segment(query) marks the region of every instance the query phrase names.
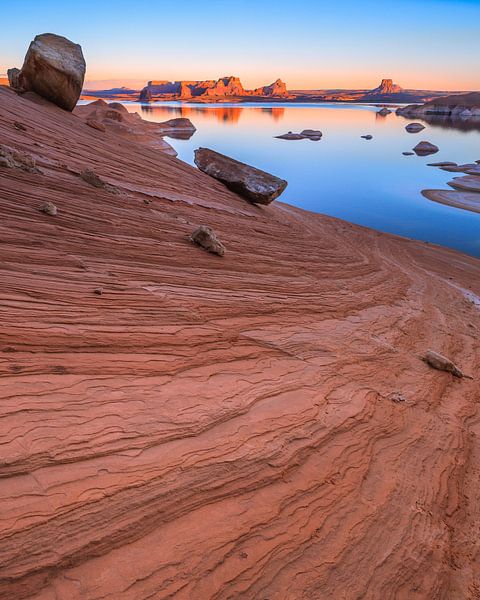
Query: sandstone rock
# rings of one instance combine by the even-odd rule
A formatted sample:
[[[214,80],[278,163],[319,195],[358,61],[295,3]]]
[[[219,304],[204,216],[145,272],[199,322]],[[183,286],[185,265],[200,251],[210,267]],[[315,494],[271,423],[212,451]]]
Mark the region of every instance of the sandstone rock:
[[[392,111],[385,107],[383,108],[377,112],[377,115],[382,116],[386,116],[390,114],[391,114]]]
[[[195,151],[195,163],[200,170],[224,183],[227,187],[253,203],[264,204],[269,204],[283,192],[287,185],[287,181],[256,168],[206,148],[200,148]]]
[[[277,79],[275,82],[270,85],[265,86],[258,88],[253,91],[253,95],[256,95],[270,97],[289,97],[289,94],[287,90],[286,85],[281,79]]]
[[[122,122],[123,120],[123,115],[118,110],[114,110],[110,109],[110,110],[105,111],[104,118],[114,120],[112,121]]]
[[[477,192],[470,192],[459,190],[447,190],[427,189],[422,191],[422,195],[432,201],[477,213],[480,213],[480,194]]]
[[[439,148],[435,145],[427,141],[422,141],[417,144],[412,150],[419,156],[425,156],[439,152]]]
[[[278,139],[291,140],[300,140],[305,139],[305,135],[304,137],[303,135],[298,133],[289,132],[278,136],[274,136]]]
[[[101,287],[99,287],[94,289],[94,294],[98,295],[102,295],[103,293],[103,288]]]
[[[94,119],[87,119],[86,124],[90,127],[99,131],[103,132],[107,131],[105,125]]]
[[[396,403],[401,403],[406,402],[406,398],[405,397],[402,393],[398,392],[391,392],[393,393],[389,394],[388,399]]]
[[[306,129],[302,131],[300,135],[301,135],[310,139],[316,140],[321,138],[323,134],[320,130]]]
[[[94,187],[107,190],[114,193],[118,193],[118,189],[104,181],[91,169],[87,168],[80,173],[80,177],[86,182]]]
[[[82,89],[86,66],[80,45],[75,44],[61,36],[47,33],[35,37],[28,50],[21,70],[18,76],[19,86],[22,90],[34,92],[64,109],[72,111],[78,100]]]
[[[439,161],[441,162],[429,163],[428,162],[427,166],[436,167],[450,167],[457,166],[457,163],[449,161]]]
[[[222,256],[224,255],[226,250],[224,245],[219,241],[216,235],[213,230],[209,227],[202,225],[195,230],[190,237],[191,241],[201,246],[208,251],[217,255]]]
[[[417,133],[425,129],[424,125],[420,123],[409,123],[405,128],[407,132],[412,133]]]
[[[7,74],[8,80],[10,87],[14,89],[19,90],[20,85],[19,83],[19,79],[20,69],[16,68],[12,68],[7,70]]]
[[[8,146],[0,145],[0,167],[21,169],[27,172],[38,174],[42,172],[36,166],[36,161],[34,157],[24,152],[18,151]]]
[[[51,201],[47,202],[41,206],[40,211],[48,215],[52,216],[56,216],[58,211],[56,206]]]
[[[445,371],[450,373],[457,377],[461,378],[465,376],[463,373],[452,361],[440,354],[432,350],[428,350],[423,358],[426,363],[435,369]]]
[[[463,177],[457,177],[448,183],[451,187],[469,192],[473,192],[480,193],[480,177],[472,175],[467,175]]]

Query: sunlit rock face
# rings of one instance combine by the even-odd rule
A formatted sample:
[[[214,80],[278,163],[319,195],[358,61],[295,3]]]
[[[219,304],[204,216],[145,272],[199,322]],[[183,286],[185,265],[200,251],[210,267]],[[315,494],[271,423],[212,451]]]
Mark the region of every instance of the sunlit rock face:
[[[187,80],[170,82],[165,80],[152,80],[141,90],[139,100],[148,102],[153,100],[172,99],[209,98],[238,97],[254,96],[269,97],[289,97],[285,84],[280,78],[269,85],[258,88],[254,90],[246,90],[241,82],[240,78],[233,76],[227,76],[216,80],[192,81]]]
[[[49,101],[66,110],[72,111],[80,96],[85,75],[86,65],[80,45],[74,43],[62,36],[48,33],[36,36],[29,46],[22,69],[18,75],[18,87],[23,91],[32,91]]]

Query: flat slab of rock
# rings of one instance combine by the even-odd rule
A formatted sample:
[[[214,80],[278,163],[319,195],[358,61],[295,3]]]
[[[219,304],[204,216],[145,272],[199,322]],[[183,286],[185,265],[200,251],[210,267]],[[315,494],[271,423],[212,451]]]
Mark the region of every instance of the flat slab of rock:
[[[312,141],[319,141],[322,137],[323,133],[320,130],[306,129],[299,133],[288,132],[279,136],[274,136],[278,139],[291,140],[299,140],[308,139]]]
[[[423,358],[423,359],[427,364],[435,369],[448,372],[454,375],[454,376],[462,378],[464,375],[462,371],[450,360],[444,356],[432,350],[428,350]]]
[[[468,163],[470,164],[456,165],[446,165],[441,167],[442,170],[449,172],[466,172],[470,169],[475,168],[478,166],[474,163]]]
[[[199,245],[209,252],[223,257],[226,251],[225,247],[217,237],[215,233],[210,227],[202,225],[195,230],[190,237],[191,241]]]
[[[301,140],[305,139],[305,137],[299,133],[288,132],[288,133],[277,136],[276,137],[275,135],[276,139],[293,140]]]
[[[200,170],[223,183],[230,189],[253,203],[264,204],[269,204],[282,193],[287,186],[288,182],[266,172],[206,148],[200,148],[195,151],[194,162]]]
[[[427,141],[420,141],[412,150],[419,156],[425,156],[439,152],[439,148],[435,145]]]
[[[480,193],[480,177],[471,175],[465,175],[467,176],[455,178],[451,181],[447,184],[454,188],[470,192]]]
[[[24,91],[31,91],[52,102],[65,110],[72,111],[80,96],[84,80],[86,66],[81,47],[62,36],[47,33],[36,36],[29,46],[22,68],[18,76],[18,86]]]
[[[371,134],[366,134],[368,135],[363,135],[360,137],[366,140],[370,140],[374,138],[373,137]]]
[[[455,190],[444,190],[428,189],[422,191],[422,195],[428,199],[438,203],[478,213],[480,213],[480,194],[478,193]]]
[[[406,151],[407,152],[403,152],[401,153],[405,156],[411,156],[415,154],[414,152]]]
[[[480,176],[480,165],[474,165],[476,166],[466,167],[463,171],[469,175]]]
[[[429,163],[428,162],[427,166],[436,167],[456,167],[458,166],[457,163],[449,161],[439,161],[441,162]]]
[[[414,122],[416,123],[411,123],[406,126],[405,128],[407,132],[412,133],[417,133],[425,129],[425,127],[423,124]]]

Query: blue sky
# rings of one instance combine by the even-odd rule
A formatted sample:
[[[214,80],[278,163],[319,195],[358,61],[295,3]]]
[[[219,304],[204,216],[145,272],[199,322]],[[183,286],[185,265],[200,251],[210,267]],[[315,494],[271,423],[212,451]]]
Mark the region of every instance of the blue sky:
[[[232,74],[240,76],[247,87],[255,87],[281,76],[291,88],[375,87],[382,77],[390,77],[404,87],[458,90],[480,90],[480,0],[330,0],[239,0],[232,2],[227,0],[134,2],[122,0],[88,0],[72,2],[65,0],[0,0],[2,20],[5,25],[0,40],[0,73],[12,66],[20,66],[29,42],[37,33],[50,32],[59,33],[81,44],[87,61],[87,80],[109,80],[141,83],[149,79],[207,79]]]

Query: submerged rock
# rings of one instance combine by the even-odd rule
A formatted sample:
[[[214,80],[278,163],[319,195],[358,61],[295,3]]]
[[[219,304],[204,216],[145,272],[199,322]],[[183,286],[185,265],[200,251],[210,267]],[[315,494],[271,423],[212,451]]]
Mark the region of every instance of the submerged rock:
[[[216,254],[220,256],[224,256],[226,250],[224,245],[219,240],[214,232],[210,227],[202,225],[195,230],[191,235],[189,239],[193,242],[201,246],[206,250],[212,253]]]
[[[425,129],[425,126],[420,123],[411,123],[406,126],[405,128],[407,132],[412,133],[417,133]]]
[[[22,68],[18,76],[18,86],[25,91],[31,91],[52,102],[65,110],[72,111],[79,99],[83,84],[86,66],[81,47],[62,36],[47,33],[36,36],[29,46]]]
[[[223,183],[230,189],[253,203],[264,204],[269,204],[282,193],[287,186],[288,182],[266,172],[226,156],[206,148],[200,148],[195,151],[195,163],[200,170]]]
[[[430,366],[438,370],[449,372],[455,376],[460,378],[465,377],[463,373],[452,361],[440,354],[432,350],[428,350],[423,358],[424,361]]]
[[[439,148],[435,145],[427,141],[422,141],[417,144],[412,150],[419,156],[425,156],[439,152]]]

